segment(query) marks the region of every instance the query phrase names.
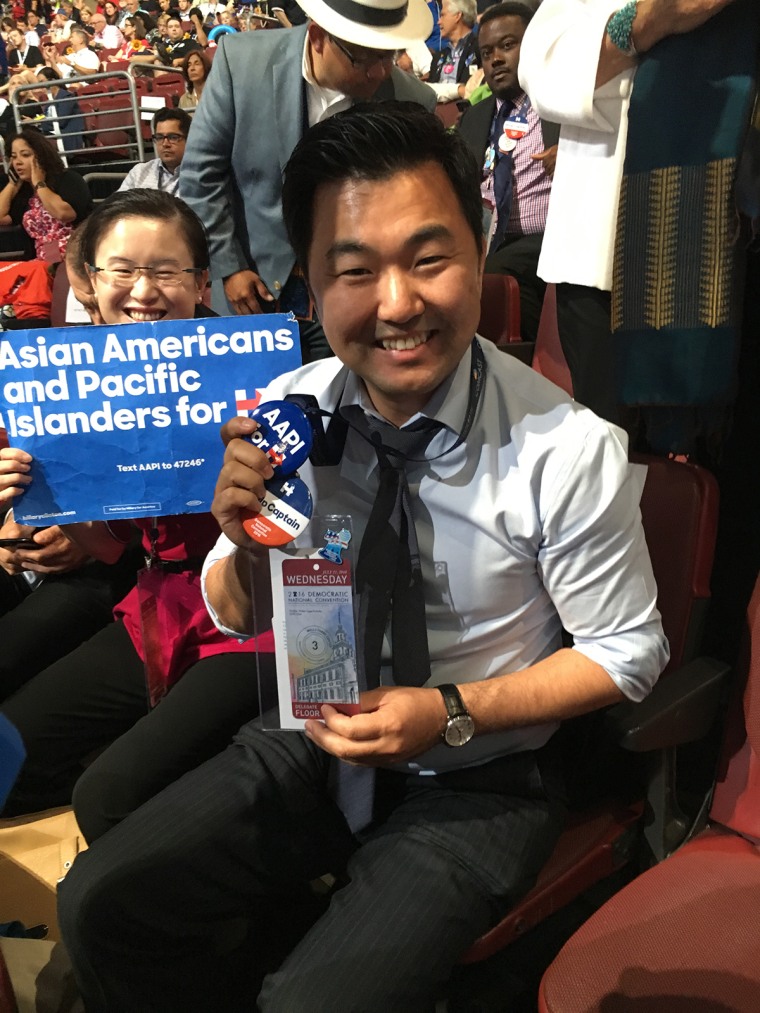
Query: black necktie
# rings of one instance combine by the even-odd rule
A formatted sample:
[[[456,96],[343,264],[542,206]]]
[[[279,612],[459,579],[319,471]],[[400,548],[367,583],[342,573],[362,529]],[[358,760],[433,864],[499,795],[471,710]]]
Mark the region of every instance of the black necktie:
[[[497,226],[489,248],[492,253],[502,244],[508,225],[512,196],[513,184],[513,160],[511,151],[504,152],[499,149],[499,139],[504,136],[504,126],[515,105],[510,100],[504,100],[494,122],[491,137],[491,142],[494,148],[495,165],[494,170],[494,201],[497,213]]]
[[[366,688],[379,686],[383,640],[389,613],[391,617],[394,683],[401,685],[422,685],[430,678],[430,671],[423,580],[405,467],[407,461],[422,460],[429,443],[442,426],[439,422],[424,418],[400,430],[365,413],[358,405],[344,407],[341,412],[351,426],[371,442],[377,454],[380,470],[378,490],[360,547],[356,571],[356,587],[359,598],[359,634],[362,639]]]

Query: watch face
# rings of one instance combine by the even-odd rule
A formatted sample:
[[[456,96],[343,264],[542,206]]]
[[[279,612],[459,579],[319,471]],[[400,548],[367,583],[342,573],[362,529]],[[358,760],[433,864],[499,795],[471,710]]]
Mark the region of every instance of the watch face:
[[[445,731],[444,738],[447,745],[454,747],[461,746],[470,741],[474,734],[474,722],[469,714],[459,715],[450,719]]]

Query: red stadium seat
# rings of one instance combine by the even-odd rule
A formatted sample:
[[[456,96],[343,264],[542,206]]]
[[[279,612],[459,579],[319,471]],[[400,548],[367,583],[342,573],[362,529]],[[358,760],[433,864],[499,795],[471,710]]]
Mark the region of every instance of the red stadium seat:
[[[543,977],[539,995],[540,1013],[596,1013],[640,1010],[644,1013],[675,1013],[679,1011],[724,1011],[754,1013],[760,1008],[760,936],[757,925],[760,906],[760,578],[747,614],[747,632],[725,729],[724,741],[708,827],[665,861],[638,877],[597,911],[566,944]]]
[[[486,274],[483,278],[481,297],[481,315],[477,330],[479,334],[492,341],[499,347],[529,365],[533,357],[534,342],[523,341],[521,335],[520,304],[520,293],[518,281],[513,276],[502,274]]]
[[[184,78],[179,75],[173,74],[162,74],[154,78],[153,85],[153,93],[159,95],[163,94],[169,99],[173,99],[173,105],[177,105],[180,97],[185,93],[186,89]]]
[[[573,396],[573,385],[568,366],[561,346],[558,329],[556,299],[556,286],[548,283],[540,317],[532,365],[535,370]]]
[[[448,102],[446,103],[437,103],[434,110],[436,114],[446,128],[456,127],[462,114],[457,102]]]
[[[673,753],[661,747],[646,721],[666,720],[672,689],[684,683],[703,696],[703,710],[682,728],[684,743],[702,737],[709,728],[727,667],[708,659],[698,658],[699,633],[710,593],[709,585],[717,525],[718,490],[715,478],[699,466],[654,457],[647,461],[649,467],[641,505],[643,523],[658,587],[658,604],[671,649],[670,663],[652,695],[640,705],[622,704],[603,714],[568,722],[559,734],[570,734],[572,764],[578,764],[582,735],[572,733],[589,729],[592,743],[605,728],[610,738],[633,752],[653,751],[650,803],[661,813],[645,833],[649,846],[658,857],[681,840],[682,818],[676,809],[663,812],[662,795],[667,793]],[[492,930],[478,940],[462,959],[467,964],[490,956],[638,855],[639,847],[633,829],[640,824],[645,802],[639,794],[629,794],[618,783],[612,794],[583,804],[572,812],[568,826],[533,890]],[[598,777],[599,755],[594,751],[581,771]],[[640,724],[648,731],[637,735]]]
[[[501,347],[508,344],[521,341],[519,284],[513,276],[502,274],[486,274],[483,278],[483,285],[481,295],[481,315],[477,330],[479,334]]]

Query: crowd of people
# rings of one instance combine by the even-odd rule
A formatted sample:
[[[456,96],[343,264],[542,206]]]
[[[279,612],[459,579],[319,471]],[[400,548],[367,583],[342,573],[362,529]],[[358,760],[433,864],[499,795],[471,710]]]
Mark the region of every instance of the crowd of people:
[[[9,177],[0,195],[0,224],[21,224],[34,248],[31,260],[0,264],[2,296],[22,322],[49,306],[51,265],[59,262],[91,323],[139,326],[139,321],[292,311],[298,320],[304,367],[270,384],[261,400],[313,394],[329,423],[330,461],[313,457],[300,470],[321,515],[352,514],[362,714],[325,705],[301,732],[262,730],[254,656],[270,674],[275,661],[267,550],[250,541],[240,511],[260,511],[273,462],[248,440],[257,424],[241,416],[224,425],[212,514],[40,527],[17,524],[13,513],[35,475],[31,455],[13,446],[0,449],[0,711],[20,732],[28,756],[4,809],[9,816],[71,803],[89,846],[60,886],[60,923],[88,1013],[263,1010],[384,1012],[430,1010],[459,955],[530,888],[557,839],[565,814],[563,767],[554,732],[566,718],[648,695],[669,657],[639,512],[639,489],[620,424],[652,394],[630,394],[631,340],[672,342],[671,359],[661,364],[669,409],[704,409],[671,381],[684,340],[721,335],[728,347],[709,361],[732,360],[739,254],[728,229],[695,232],[688,265],[636,249],[630,224],[661,192],[660,174],[670,172],[669,209],[647,227],[692,236],[691,203],[676,200],[685,164],[668,140],[675,124],[658,99],[668,61],[703,81],[704,108],[727,81],[708,56],[716,34],[732,47],[735,125],[723,123],[721,159],[738,162],[752,107],[759,31],[750,0],[497,2],[442,0],[439,49],[423,54],[435,23],[425,0],[271,2],[241,16],[231,6],[168,0],[29,3],[2,24],[11,86],[33,74],[36,106],[77,100],[64,81],[106,61],[151,59],[183,69],[188,93],[152,117],[155,157],[130,169],[119,190],[95,209],[81,176],[33,125],[9,135]],[[575,400],[512,357],[476,337],[483,272],[512,274],[519,283],[524,338],[535,340],[547,284],[555,285],[559,331],[575,386]],[[693,279],[698,258],[723,265],[710,300],[694,289],[664,296],[669,270]],[[640,308],[624,255],[644,258],[663,320]],[[727,222],[731,182],[710,191],[711,215]],[[688,170],[703,186],[713,162],[698,150]],[[338,886],[326,902],[309,884],[329,872]],[[717,412],[730,403],[731,377],[710,393]],[[641,151],[641,116],[654,133],[655,159]],[[670,416],[667,440],[686,438]]]

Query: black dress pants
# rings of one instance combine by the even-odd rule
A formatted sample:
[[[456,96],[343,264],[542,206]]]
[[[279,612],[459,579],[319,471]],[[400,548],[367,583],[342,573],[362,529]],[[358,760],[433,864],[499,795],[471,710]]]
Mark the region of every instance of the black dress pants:
[[[624,414],[619,401],[618,364],[614,337],[611,332],[610,293],[585,286],[564,283],[556,285],[557,307],[557,320],[560,340],[573,382],[574,398],[603,418],[618,425],[624,422]]]
[[[70,573],[46,576],[35,589],[22,597],[17,592],[19,577],[12,577],[0,570],[6,607],[0,619],[0,702],[9,697],[23,685],[58,659],[69,653],[105,626],[113,622],[112,609],[134,585],[137,571],[142,562],[142,554],[129,549],[118,562],[112,565],[93,563]]]
[[[241,725],[259,712],[255,660],[252,654],[220,654],[192,664],[157,707],[148,712],[144,667],[122,622],[114,622],[36,677],[4,704],[1,710],[19,730],[27,751],[27,759],[5,809],[5,816],[31,812],[71,803],[74,786],[83,774],[83,762],[99,749],[109,746],[87,769],[75,797],[76,816],[87,840],[93,840],[168,784],[224,748]]]
[[[487,256],[485,267],[486,273],[511,275],[519,282],[520,290],[521,336],[527,341],[535,341],[546,287],[546,283],[537,275],[537,267],[543,239],[543,233],[523,236],[508,236],[500,248]]]
[[[380,806],[375,823],[357,841],[327,791],[330,758],[298,732],[266,732],[246,724],[226,751],[183,777],[122,822],[78,858],[59,890],[59,921],[88,1013],[202,1013],[262,1010],[285,1013],[426,1013],[462,951],[502,916],[530,887],[553,847],[564,815],[556,782],[555,762],[547,750],[517,754],[481,766],[430,777],[379,771]],[[343,874],[345,883],[332,897],[326,911],[304,932],[309,881],[327,872]]]

